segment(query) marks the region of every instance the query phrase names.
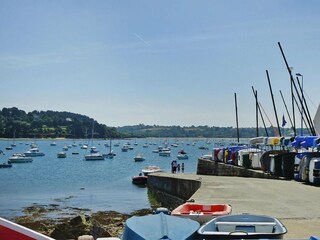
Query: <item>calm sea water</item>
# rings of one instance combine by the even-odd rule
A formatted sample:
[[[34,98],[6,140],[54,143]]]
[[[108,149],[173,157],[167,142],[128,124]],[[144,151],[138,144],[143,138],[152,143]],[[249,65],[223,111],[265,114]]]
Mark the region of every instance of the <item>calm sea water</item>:
[[[201,140],[167,140],[168,144],[179,143],[179,147],[171,147],[171,157],[163,157],[151,151],[163,144],[163,140],[156,139],[148,140],[149,148],[143,148],[143,144],[147,142],[144,138],[137,140],[112,140],[112,149],[117,155],[112,159],[106,159],[102,161],[84,161],[85,150],[81,149],[79,144],[85,141],[56,140],[57,146],[50,146],[51,140],[36,140],[40,151],[45,153],[45,157],[34,157],[32,163],[14,164],[12,168],[0,169],[0,216],[5,217],[21,215],[22,208],[35,204],[57,204],[61,207],[82,208],[89,208],[93,212],[111,210],[127,213],[144,208],[149,208],[150,204],[147,193],[147,188],[142,188],[132,184],[131,179],[133,175],[138,175],[145,166],[152,165],[158,165],[165,171],[170,171],[171,161],[176,158],[179,150],[183,149],[189,154],[189,159],[177,161],[185,164],[185,172],[196,173],[198,157],[204,154],[210,154],[211,150],[203,150],[198,147],[203,146],[213,149],[215,141]],[[0,144],[0,149],[6,153],[0,156],[0,163],[6,162],[13,153],[21,153],[28,150],[32,141],[15,141],[16,145],[11,151],[4,148],[13,142],[2,140]],[[67,150],[67,158],[62,159],[57,158],[57,153],[62,150],[63,146],[74,144],[78,145]],[[110,141],[94,141],[93,145],[106,154],[109,150],[104,144]],[[134,149],[127,152],[121,152],[121,146],[129,141]],[[142,162],[135,162],[134,158],[138,153],[142,153],[146,160]],[[120,143],[120,147],[114,147],[114,143]],[[72,152],[78,152],[80,155],[73,155]],[[132,145],[137,142],[137,146]]]

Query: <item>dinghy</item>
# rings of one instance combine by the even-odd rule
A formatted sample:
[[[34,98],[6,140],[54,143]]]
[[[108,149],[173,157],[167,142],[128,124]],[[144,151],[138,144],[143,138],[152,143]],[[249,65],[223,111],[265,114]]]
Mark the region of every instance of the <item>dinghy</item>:
[[[205,204],[189,203],[185,203],[174,209],[171,213],[171,215],[176,216],[189,218],[199,222],[201,224],[205,223],[214,218],[220,216],[222,216],[230,214],[232,210],[231,206],[227,204]]]
[[[133,176],[132,179],[132,183],[138,185],[146,185],[147,183],[148,176],[142,175],[142,173],[140,173],[139,176]]]
[[[168,215],[161,212],[159,214],[142,216],[135,216],[130,218],[126,220],[125,228],[121,240],[140,240],[149,239],[147,240],[155,239],[159,239],[182,240],[182,239],[189,240],[194,240],[200,225],[199,223],[190,219],[186,219]]]
[[[272,217],[246,214],[240,215],[231,215],[218,217],[213,219],[199,228],[198,233],[202,239],[258,239],[262,238],[267,239],[276,239],[283,238],[283,236],[287,231],[284,225],[277,219]]]

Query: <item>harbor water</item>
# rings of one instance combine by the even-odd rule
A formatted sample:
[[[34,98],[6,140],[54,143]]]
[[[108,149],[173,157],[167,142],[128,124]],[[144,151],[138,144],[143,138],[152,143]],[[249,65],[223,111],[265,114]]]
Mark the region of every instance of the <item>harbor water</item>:
[[[85,141],[75,140],[56,140],[56,146],[50,146],[51,140],[16,140],[12,150],[4,149],[13,143],[12,139],[0,141],[0,148],[5,154],[0,156],[0,163],[7,162],[9,157],[16,153],[22,153],[29,150],[32,142],[37,144],[41,152],[46,154],[42,157],[33,157],[33,163],[16,163],[10,168],[0,168],[0,217],[20,216],[24,207],[32,206],[33,204],[59,206],[59,208],[76,208],[87,209],[92,212],[113,210],[124,213],[129,213],[135,210],[151,207],[147,192],[147,188],[134,185],[131,181],[133,176],[139,174],[143,168],[149,165],[157,165],[165,171],[171,172],[171,161],[177,158],[178,152],[183,149],[188,154],[189,158],[184,160],[177,160],[180,165],[183,161],[185,168],[184,172],[196,173],[197,159],[202,155],[211,154],[211,149],[219,144],[229,144],[231,140],[228,142],[220,140],[195,140],[191,139],[183,140],[170,139],[166,141],[171,148],[171,157],[165,157],[153,152],[159,145],[164,146],[164,140],[154,139],[139,139],[135,140],[114,140],[111,144],[112,149],[116,156],[112,159],[107,159],[100,161],[84,161],[84,155],[88,153],[90,146],[94,146],[103,153],[109,153],[109,148],[104,145],[109,144],[109,140],[104,140],[89,142],[88,150],[81,149],[81,144]],[[57,154],[65,145],[69,145],[66,158],[57,158]],[[123,153],[121,148],[125,143],[129,143],[134,148]],[[145,157],[145,161],[135,162],[134,158],[139,152]],[[117,142],[120,146],[114,146]],[[147,143],[148,147],[142,147]]]

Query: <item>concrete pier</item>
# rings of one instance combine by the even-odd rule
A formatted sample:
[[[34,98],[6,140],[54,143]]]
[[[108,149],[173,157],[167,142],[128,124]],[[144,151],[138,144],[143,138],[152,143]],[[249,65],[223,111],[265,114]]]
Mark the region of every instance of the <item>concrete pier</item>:
[[[275,217],[281,220],[289,232],[283,238],[308,238],[312,235],[320,236],[320,188],[295,181],[257,178],[221,176],[214,176],[191,174],[156,173],[151,175],[148,180],[149,187],[175,197],[181,201],[185,201],[191,199],[198,203],[206,203],[213,204],[226,203],[232,205],[232,214],[239,214],[246,213],[264,215]]]

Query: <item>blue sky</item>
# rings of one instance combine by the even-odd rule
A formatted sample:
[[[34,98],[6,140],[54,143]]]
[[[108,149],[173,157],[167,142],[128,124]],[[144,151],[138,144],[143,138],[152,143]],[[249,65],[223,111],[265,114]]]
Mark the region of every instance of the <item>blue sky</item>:
[[[0,80],[1,84],[0,107],[17,107],[26,111],[43,110],[68,111],[86,115],[109,126],[118,126],[140,124],[174,125],[189,126],[193,125],[224,126],[236,126],[234,104],[234,93],[237,94],[239,121],[240,127],[255,127],[255,102],[251,86],[257,90],[259,99],[273,125],[276,124],[265,70],[269,71],[279,118],[286,112],[278,90],[283,92],[287,105],[291,105],[289,76],[277,43],[280,42],[293,72],[303,74],[305,91],[311,114],[313,116],[319,103],[320,29],[320,1],[312,0],[220,0],[197,1],[97,0],[88,1],[82,0],[53,1],[45,0],[0,0]]]

